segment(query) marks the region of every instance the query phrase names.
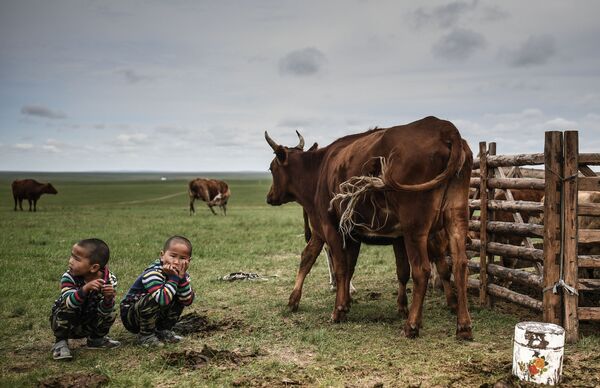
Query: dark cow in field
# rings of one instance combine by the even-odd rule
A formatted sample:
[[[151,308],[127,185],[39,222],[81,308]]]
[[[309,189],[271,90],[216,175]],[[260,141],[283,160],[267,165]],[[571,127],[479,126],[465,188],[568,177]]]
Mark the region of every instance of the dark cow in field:
[[[229,187],[223,180],[212,179],[197,178],[189,182],[188,187],[189,198],[190,200],[189,205],[190,215],[195,214],[194,202],[197,198],[207,203],[207,205],[213,214],[216,215],[213,207],[218,205],[226,216],[226,209],[229,198],[231,194]]]
[[[35,213],[37,202],[42,194],[57,194],[57,190],[53,187],[51,183],[41,183],[31,179],[25,179],[23,180],[17,180],[13,181],[11,186],[14,200],[14,210],[17,211],[17,202],[18,202],[20,210],[23,211],[22,203],[24,199],[27,199],[29,204],[29,211],[32,211],[32,202],[33,204],[33,210]]]
[[[472,163],[472,152],[453,124],[433,117],[428,117],[410,124],[388,128],[379,128],[341,138],[326,147],[312,151],[303,152],[304,140],[299,134],[300,144],[292,148],[279,145],[265,133],[265,138],[275,152],[275,157],[270,166],[273,182],[267,197],[268,204],[275,205],[296,201],[307,211],[317,248],[322,240],[331,250],[337,285],[336,300],[332,318],[336,322],[343,320],[349,309],[350,299],[349,287],[362,242],[393,245],[396,258],[399,281],[399,311],[407,311],[406,285],[411,271],[414,284],[413,297],[404,330],[406,337],[417,337],[421,324],[424,298],[431,269],[427,246],[429,236],[441,229],[446,233],[453,262],[453,273],[457,290],[457,334],[459,338],[472,339],[471,322],[467,304],[467,259],[465,246],[468,223],[468,194]]]

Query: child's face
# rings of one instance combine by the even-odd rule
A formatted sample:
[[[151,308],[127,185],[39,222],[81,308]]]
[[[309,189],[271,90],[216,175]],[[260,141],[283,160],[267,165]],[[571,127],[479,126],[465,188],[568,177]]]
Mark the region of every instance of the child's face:
[[[189,264],[191,257],[190,251],[187,245],[180,242],[174,241],[165,252],[161,251],[160,256],[163,264],[168,264],[173,265],[178,268],[182,268],[183,264]]]
[[[89,254],[86,249],[76,244],[72,248],[71,254],[68,265],[69,273],[75,276],[84,276],[98,271],[99,265],[97,264],[92,264],[89,258]]]

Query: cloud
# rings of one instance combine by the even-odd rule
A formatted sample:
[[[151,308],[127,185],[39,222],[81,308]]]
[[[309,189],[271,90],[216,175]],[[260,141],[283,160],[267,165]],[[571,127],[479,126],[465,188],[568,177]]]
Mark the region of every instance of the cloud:
[[[126,81],[127,82],[131,84],[137,84],[135,83],[150,81],[154,79],[154,77],[139,74],[135,70],[131,69],[118,69],[113,73],[123,76]]]
[[[434,56],[450,60],[457,61],[465,60],[477,50],[482,49],[486,46],[485,38],[480,34],[470,30],[462,29],[455,29],[439,39],[432,48]]]
[[[290,52],[279,60],[279,71],[281,75],[304,76],[308,76],[316,74],[321,71],[326,62],[326,57],[321,51],[314,47],[310,47]]]
[[[21,112],[23,115],[40,117],[52,119],[65,119],[67,116],[63,113],[58,111],[54,111],[48,108],[42,106],[34,105],[26,105],[21,108]]]
[[[455,26],[463,14],[476,8],[477,4],[477,0],[470,3],[460,1],[456,1],[451,3],[435,7],[429,8],[421,7],[415,10],[412,14],[412,18],[413,22],[417,28],[432,24],[437,25],[442,28],[450,28]]]
[[[61,153],[65,147],[69,147],[67,144],[54,139],[47,139],[45,144],[41,145],[42,150],[52,153]],[[71,145],[71,148],[78,148],[76,147],[72,147]]]
[[[155,132],[160,135],[180,137],[186,137],[190,136],[191,132],[189,129],[181,128],[174,126],[166,125],[162,125],[155,128]]]
[[[535,65],[541,65],[547,63],[556,53],[556,48],[555,39],[549,35],[544,35],[540,36],[530,36],[518,49],[507,52],[508,60],[511,66],[517,67],[521,67]]]
[[[34,148],[34,145],[29,143],[17,143],[12,147],[18,150],[30,150]]]
[[[116,139],[116,145],[122,145],[126,146],[146,144],[148,141],[148,135],[144,133],[133,133],[129,134],[119,134]]]

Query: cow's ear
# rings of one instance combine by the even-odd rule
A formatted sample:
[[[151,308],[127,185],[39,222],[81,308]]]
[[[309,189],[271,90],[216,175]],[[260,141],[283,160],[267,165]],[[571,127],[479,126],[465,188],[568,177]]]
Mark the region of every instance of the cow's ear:
[[[287,152],[285,148],[281,146],[279,146],[275,151],[275,153],[278,163],[282,165],[286,165],[287,163]]]
[[[316,142],[307,150],[309,151],[313,151],[317,149],[318,148],[318,144]]]

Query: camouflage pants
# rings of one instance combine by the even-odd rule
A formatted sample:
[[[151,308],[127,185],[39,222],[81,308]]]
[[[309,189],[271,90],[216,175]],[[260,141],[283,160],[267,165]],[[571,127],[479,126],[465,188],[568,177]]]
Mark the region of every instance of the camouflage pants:
[[[116,318],[116,307],[108,314],[100,314],[97,309],[97,306],[93,304],[85,304],[78,308],[71,308],[67,306],[64,300],[58,300],[53,307],[50,319],[50,324],[57,341],[72,338],[74,339],[87,337],[94,338],[101,338],[107,335]]]
[[[133,333],[138,333],[142,336],[150,335],[156,330],[160,330],[171,329],[177,322],[185,307],[176,300],[165,306],[160,306],[150,294],[146,294],[137,301],[129,303],[125,301],[121,303],[121,319],[126,329]]]

